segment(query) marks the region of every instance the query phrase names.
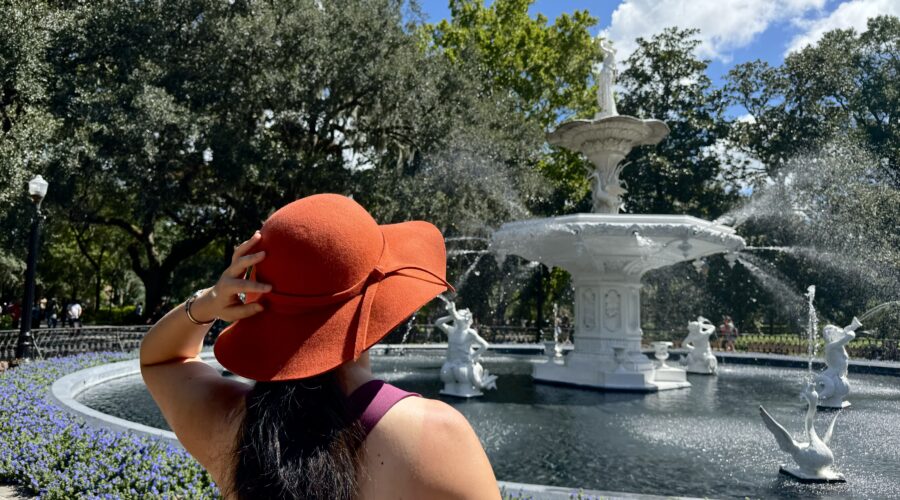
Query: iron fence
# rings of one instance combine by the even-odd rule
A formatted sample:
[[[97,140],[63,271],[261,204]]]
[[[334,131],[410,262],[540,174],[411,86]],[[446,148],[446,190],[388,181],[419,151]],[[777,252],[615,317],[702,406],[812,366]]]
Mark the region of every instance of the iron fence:
[[[79,328],[41,328],[31,330],[34,356],[39,359],[82,353],[105,351],[128,352],[138,348],[142,339],[150,327],[146,326],[87,326]],[[0,330],[0,361],[10,361],[14,359],[19,334],[19,330]]]
[[[150,326],[87,326],[80,328],[42,328],[32,330],[35,357],[40,359],[89,352],[107,351],[128,352],[138,348]],[[807,337],[801,334],[741,334],[734,344],[735,351],[805,356],[808,348]],[[853,340],[846,348],[851,358],[873,360],[900,361],[900,342],[896,339],[884,339],[864,337]],[[497,325],[477,325],[476,329],[485,340],[493,344],[509,343],[534,344],[538,339],[538,328],[531,326]],[[382,342],[416,344],[421,343],[446,342],[446,336],[435,329],[433,324],[414,324],[405,339],[399,334],[391,334]],[[15,330],[0,330],[0,361],[10,361],[14,359],[19,332]],[[685,333],[656,330],[644,330],[643,340],[645,344],[659,340],[670,341],[679,348]],[[217,321],[204,342],[210,346],[225,325]],[[565,328],[559,334],[559,340],[564,341],[574,338],[571,329]],[[715,337],[712,341],[714,349],[720,350],[726,347]],[[553,331],[544,330],[540,338],[549,339]],[[823,345],[820,339],[817,349],[820,356]]]
[[[798,356],[806,356],[808,352],[808,338],[806,334],[795,333],[767,334],[750,333],[739,335],[734,344],[734,350],[740,352],[750,352]],[[871,360],[890,361],[900,361],[900,340],[892,339],[865,337],[858,337],[845,346],[850,358]],[[671,341],[676,348],[681,346],[681,342],[686,335],[682,332],[652,331],[644,330],[643,342],[647,344],[653,341]],[[723,350],[727,347],[722,337],[715,337],[710,340],[714,350]],[[819,337],[816,347],[817,356],[821,357],[825,342]]]
[[[500,325],[474,325],[480,336],[490,343],[529,344],[535,343],[542,339],[552,338],[552,330],[544,328],[540,335],[538,327],[530,326]],[[395,344],[408,343],[412,344],[419,343],[437,343],[446,342],[446,336],[435,328],[433,324],[414,324],[405,339],[402,334],[392,332],[382,342]],[[561,341],[571,338],[573,328],[562,328],[558,336]]]

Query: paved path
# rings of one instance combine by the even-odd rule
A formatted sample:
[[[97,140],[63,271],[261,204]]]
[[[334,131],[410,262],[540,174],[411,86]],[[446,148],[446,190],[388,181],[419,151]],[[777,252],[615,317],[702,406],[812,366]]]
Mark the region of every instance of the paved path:
[[[24,499],[29,497],[22,496],[18,494],[15,488],[8,486],[4,485],[0,485],[0,500],[15,500]]]

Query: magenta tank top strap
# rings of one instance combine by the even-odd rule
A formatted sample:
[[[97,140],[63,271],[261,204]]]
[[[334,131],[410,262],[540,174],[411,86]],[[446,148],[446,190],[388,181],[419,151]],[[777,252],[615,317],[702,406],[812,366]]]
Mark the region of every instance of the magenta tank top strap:
[[[419,394],[404,391],[381,380],[372,380],[357,388],[349,397],[349,403],[352,413],[357,415],[364,428],[366,435],[370,432],[387,412],[398,402],[407,397],[413,396],[420,397]]]

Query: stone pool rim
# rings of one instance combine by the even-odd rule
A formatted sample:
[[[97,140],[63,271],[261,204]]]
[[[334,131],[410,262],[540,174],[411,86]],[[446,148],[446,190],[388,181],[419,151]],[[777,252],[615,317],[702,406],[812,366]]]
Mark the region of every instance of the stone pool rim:
[[[110,415],[93,409],[77,401],[76,397],[88,389],[116,379],[131,376],[140,373],[139,359],[107,364],[81,370],[62,377],[51,385],[50,396],[64,410],[85,419],[89,424],[116,430],[127,430],[138,434],[158,437],[181,446],[174,432],[149,426]],[[720,363],[725,363],[804,368],[808,365],[805,357],[758,353],[750,353],[714,352]],[[896,362],[861,360],[850,360],[850,372],[896,376],[900,377],[900,363]],[[435,343],[406,345],[388,344],[372,346],[372,352],[379,355],[392,354],[402,351],[437,351],[445,349],[448,345]],[[537,355],[543,353],[544,345],[532,344],[498,344],[490,346],[489,351],[502,354]],[[217,363],[213,352],[209,350],[201,353],[200,357],[205,361]],[[824,366],[821,361],[814,361],[814,369]],[[681,354],[682,349],[671,349],[672,354]],[[571,346],[565,346],[564,350],[571,350]]]
[[[60,378],[51,385],[50,398],[65,411],[81,418],[89,425],[164,439],[175,446],[182,447],[173,432],[127,420],[95,410],[75,400],[84,391],[116,379],[140,374],[140,364],[138,358],[83,369]],[[688,498],[662,496],[650,494],[615,492],[499,481],[499,485],[509,493],[517,492],[528,495],[537,500],[568,500],[575,491],[591,497],[622,499],[637,499]],[[737,364],[802,368],[807,367],[807,359],[802,357],[757,353],[726,353],[716,352],[716,356],[722,362]],[[900,377],[900,363],[880,361],[853,360],[850,368],[851,372],[886,375]],[[407,345],[386,344],[373,346],[372,354],[383,355],[395,354],[401,351],[436,352],[446,348],[446,344]],[[543,345],[495,345],[490,350],[498,354],[536,355],[543,353]],[[205,361],[218,364],[212,351],[204,351],[200,357]],[[672,354],[680,354],[681,349],[673,349]]]
[[[121,378],[140,374],[140,359],[134,359],[125,361],[110,363],[80,370],[64,376],[53,382],[50,389],[50,398],[62,409],[68,413],[82,418],[90,425],[118,431],[129,431],[140,435],[151,436],[164,439],[181,447],[174,432],[138,423],[95,410],[79,402],[75,399],[85,391],[96,386]],[[205,361],[216,360],[211,352],[203,352],[200,357]]]

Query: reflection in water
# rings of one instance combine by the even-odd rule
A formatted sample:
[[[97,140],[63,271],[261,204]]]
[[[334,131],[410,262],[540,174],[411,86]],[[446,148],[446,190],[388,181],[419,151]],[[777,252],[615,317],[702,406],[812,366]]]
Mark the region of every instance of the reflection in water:
[[[838,417],[833,445],[837,468],[848,478],[848,484],[820,486],[799,484],[777,475],[778,465],[787,461],[757,415],[757,406],[762,403],[799,438],[806,404],[799,399],[798,374],[803,370],[735,365],[720,366],[720,376],[688,375],[693,388],[650,394],[603,392],[534,383],[530,376],[533,357],[495,356],[484,358],[485,367],[498,375],[498,390],[469,401],[439,396],[441,355],[437,355],[373,356],[373,366],[378,376],[402,388],[450,403],[467,417],[482,440],[498,478],[511,481],[659,494],[723,497],[802,498],[816,497],[899,498],[900,490],[900,435],[892,424],[900,413],[900,388],[895,377],[854,374],[854,404]],[[160,428],[166,425],[137,375],[110,382],[85,392],[77,399],[93,408]],[[825,426],[832,413],[823,410],[819,417]]]

